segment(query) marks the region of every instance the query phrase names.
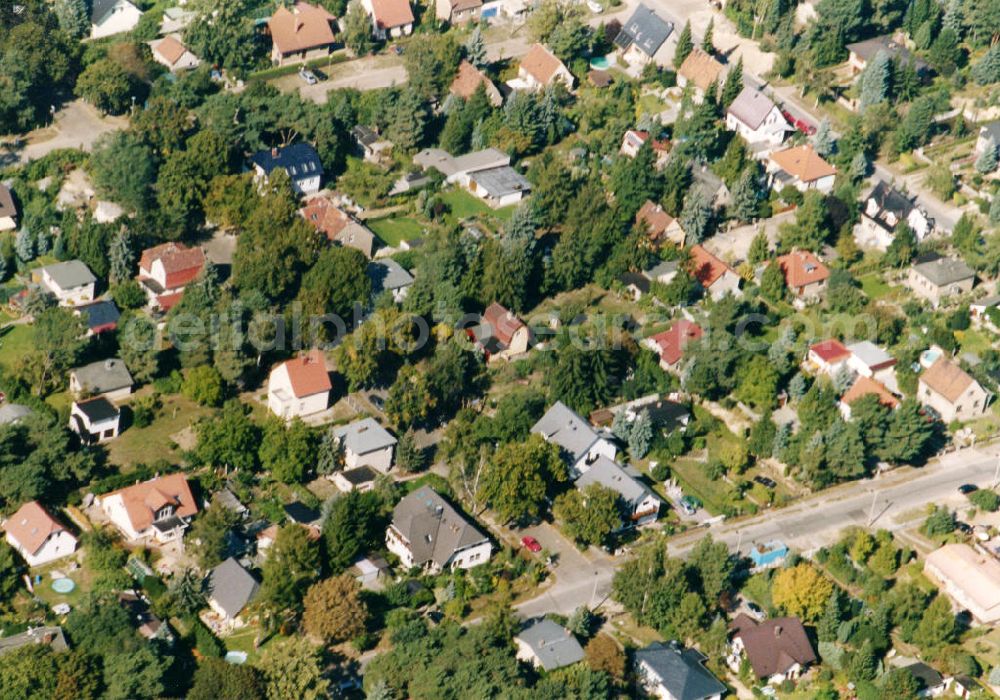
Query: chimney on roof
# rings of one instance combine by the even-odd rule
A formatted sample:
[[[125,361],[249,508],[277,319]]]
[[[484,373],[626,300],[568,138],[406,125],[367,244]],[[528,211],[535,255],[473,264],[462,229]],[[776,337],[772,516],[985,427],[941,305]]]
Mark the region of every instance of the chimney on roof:
[[[278,148],[276,147],[272,147],[271,152],[272,158],[277,158],[278,156]]]
[[[114,361],[112,359],[108,359],[105,363],[105,367],[108,371],[112,369],[114,365]]]
[[[782,628],[780,625],[776,625],[774,629],[774,633],[776,638],[780,637],[782,632]]]

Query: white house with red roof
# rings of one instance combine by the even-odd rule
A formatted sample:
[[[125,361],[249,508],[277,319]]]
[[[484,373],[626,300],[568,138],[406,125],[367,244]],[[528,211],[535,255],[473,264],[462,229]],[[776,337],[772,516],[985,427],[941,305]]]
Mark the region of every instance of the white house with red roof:
[[[837,339],[829,339],[810,345],[806,359],[806,368],[816,373],[821,373],[833,377],[845,365],[851,356],[851,351]]]
[[[302,356],[291,359],[277,366],[271,371],[268,382],[268,408],[274,415],[287,420],[304,417],[325,411],[329,405],[329,397],[332,386],[327,369],[325,358],[319,350],[314,349]]]
[[[537,43],[531,46],[519,65],[517,77],[506,82],[513,89],[540,91],[558,82],[562,82],[569,90],[576,84],[574,76],[560,59],[546,47]]]
[[[334,24],[337,19],[323,7],[303,2],[298,2],[289,8],[281,4],[266,23],[272,40],[271,60],[279,66],[289,62],[309,60],[329,54],[335,44]]]
[[[846,421],[851,419],[851,405],[864,396],[871,395],[876,396],[880,404],[890,409],[894,410],[900,403],[896,396],[881,382],[866,376],[859,376],[848,390],[841,398],[839,404],[839,410]]]
[[[22,505],[14,514],[3,523],[6,541],[12,546],[31,567],[39,566],[71,554],[76,550],[77,539],[42,506],[35,500]]]
[[[621,154],[635,159],[643,145],[650,141],[650,132],[643,130],[630,129],[625,132],[620,149]],[[669,156],[671,145],[667,139],[652,139],[651,146],[654,152],[656,168],[660,169],[665,166]]]
[[[802,302],[818,300],[825,293],[830,273],[829,269],[822,263],[816,255],[808,251],[800,250],[794,250],[788,254],[778,257],[776,261],[784,276],[786,285],[789,291]]]
[[[668,330],[644,339],[642,344],[659,354],[661,368],[667,371],[677,370],[684,355],[684,350],[689,343],[700,339],[703,335],[703,329],[695,323],[686,319],[678,319]]]
[[[165,66],[172,72],[195,69],[201,62],[181,41],[179,35],[172,34],[149,43],[151,54],[154,60]]]
[[[146,293],[150,307],[167,311],[178,303],[182,297],[185,287],[194,281],[205,267],[205,255],[201,248],[191,248],[180,243],[169,242],[145,250],[141,255],[137,280]]]
[[[98,497],[97,504],[128,541],[151,539],[160,543],[180,539],[191,520],[199,511],[186,478],[183,474],[178,473],[156,478],[105,494]]]
[[[391,37],[395,38],[412,34],[414,16],[408,0],[362,0],[363,6],[372,21],[374,37],[379,40],[385,40]]]
[[[728,265],[699,244],[692,246],[690,253],[691,273],[713,300],[717,300],[728,294],[740,297],[741,291],[742,278]]]
[[[465,331],[477,348],[484,352],[488,362],[508,359],[527,352],[531,337],[530,329],[514,314],[498,303],[494,302],[484,311],[481,322]]]

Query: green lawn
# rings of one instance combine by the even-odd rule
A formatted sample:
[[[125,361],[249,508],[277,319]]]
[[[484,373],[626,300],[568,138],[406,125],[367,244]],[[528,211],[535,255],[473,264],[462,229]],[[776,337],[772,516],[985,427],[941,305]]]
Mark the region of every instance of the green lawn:
[[[162,406],[152,424],[145,428],[129,427],[116,439],[107,443],[109,461],[122,467],[130,467],[139,463],[150,464],[161,459],[176,461],[180,459],[182,450],[173,444],[173,436],[194,423],[203,416],[209,413],[210,409],[202,407],[179,395],[162,396]]]
[[[424,227],[418,221],[410,217],[388,218],[371,220],[364,222],[369,227],[387,247],[398,248],[401,242],[405,240],[410,241],[423,237]]]
[[[487,205],[481,200],[463,189],[455,188],[442,194],[442,199],[448,206],[450,210],[450,218],[457,222],[459,220],[476,217],[491,218],[497,219],[502,222],[508,221],[516,206],[510,206],[494,210]]]
[[[873,300],[881,298],[891,293],[892,289],[885,281],[881,273],[875,272],[860,277],[860,281],[862,289],[867,296]]]
[[[0,365],[5,369],[10,370],[16,362],[33,348],[35,331],[31,325],[13,325],[0,330]]]
[[[734,488],[724,481],[713,481],[707,477],[704,463],[688,457],[680,457],[673,462],[671,470],[685,494],[693,496],[699,499],[707,510],[714,515],[722,513],[726,505],[730,503],[735,493]]]
[[[991,348],[993,344],[987,334],[982,331],[969,328],[971,329],[964,331],[955,332],[956,337],[960,344],[961,348],[964,352],[969,352],[980,353]]]

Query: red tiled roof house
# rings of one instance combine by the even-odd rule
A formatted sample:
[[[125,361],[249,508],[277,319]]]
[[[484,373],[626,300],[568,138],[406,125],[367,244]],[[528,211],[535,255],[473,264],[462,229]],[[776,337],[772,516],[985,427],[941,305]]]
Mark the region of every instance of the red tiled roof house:
[[[484,352],[488,362],[508,359],[527,352],[531,337],[530,328],[514,314],[498,303],[494,302],[484,311],[481,323],[465,330],[475,346]]]
[[[644,339],[643,344],[659,355],[661,368],[668,372],[678,369],[686,347],[691,342],[700,339],[703,335],[703,331],[699,325],[685,319],[679,319],[668,330]]]
[[[507,82],[513,89],[523,89],[536,91],[541,90],[558,82],[563,82],[567,88],[572,88],[575,82],[575,78],[566,66],[549,49],[538,43],[532,45],[521,61],[516,79]]]
[[[179,539],[198,510],[186,478],[183,474],[178,473],[156,478],[99,496],[97,500],[98,505],[128,541],[151,539],[161,543]]]
[[[742,278],[729,266],[698,243],[690,248],[691,273],[713,300],[717,300],[728,294],[739,295]]]
[[[814,344],[809,347],[806,360],[807,367],[816,372],[826,374],[832,377],[844,366],[851,356],[850,350],[837,339],[829,339]]]
[[[412,34],[414,16],[408,0],[361,0],[365,9],[372,21],[373,35],[377,40],[384,40]]]
[[[324,356],[320,351],[315,349],[302,356],[287,361],[277,366],[271,371],[268,382],[268,407],[273,414],[287,420],[311,415],[327,410],[329,403],[329,397],[332,387]]]
[[[201,248],[190,248],[180,243],[168,242],[143,251],[140,259],[138,281],[146,293],[151,307],[167,311],[180,301],[185,287],[196,279],[205,266],[205,257]]]
[[[782,270],[788,290],[796,297],[804,301],[819,299],[825,292],[830,274],[829,270],[812,252],[797,250],[777,258],[776,262]]]
[[[329,54],[335,45],[334,26],[335,17],[322,7],[304,2],[297,2],[290,8],[281,5],[268,20],[267,27],[272,39],[271,60],[279,66],[290,62],[311,60]]]
[[[877,397],[880,404],[894,410],[899,404],[899,400],[891,393],[887,387],[877,380],[864,376],[859,376],[855,382],[841,398],[839,404],[839,409],[845,420],[850,420],[851,414],[851,405],[858,400],[867,395],[873,395]]]
[[[5,539],[21,556],[30,567],[38,566],[72,554],[77,547],[77,539],[49,514],[47,510],[35,500],[22,505],[18,510],[4,522]]]

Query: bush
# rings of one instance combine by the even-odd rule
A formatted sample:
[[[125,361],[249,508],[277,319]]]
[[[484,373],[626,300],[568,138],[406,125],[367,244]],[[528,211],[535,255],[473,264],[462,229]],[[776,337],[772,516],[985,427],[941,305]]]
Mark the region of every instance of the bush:
[[[669,467],[666,463],[658,462],[650,471],[650,475],[655,481],[660,482],[666,481],[670,478],[671,472]]]
[[[1000,495],[993,491],[988,489],[980,489],[969,495],[969,501],[979,509],[990,512],[996,512],[1000,507]]]
[[[202,656],[209,657],[221,657],[224,652],[224,647],[222,643],[204,624],[199,621],[195,621],[194,633],[195,647]]]

